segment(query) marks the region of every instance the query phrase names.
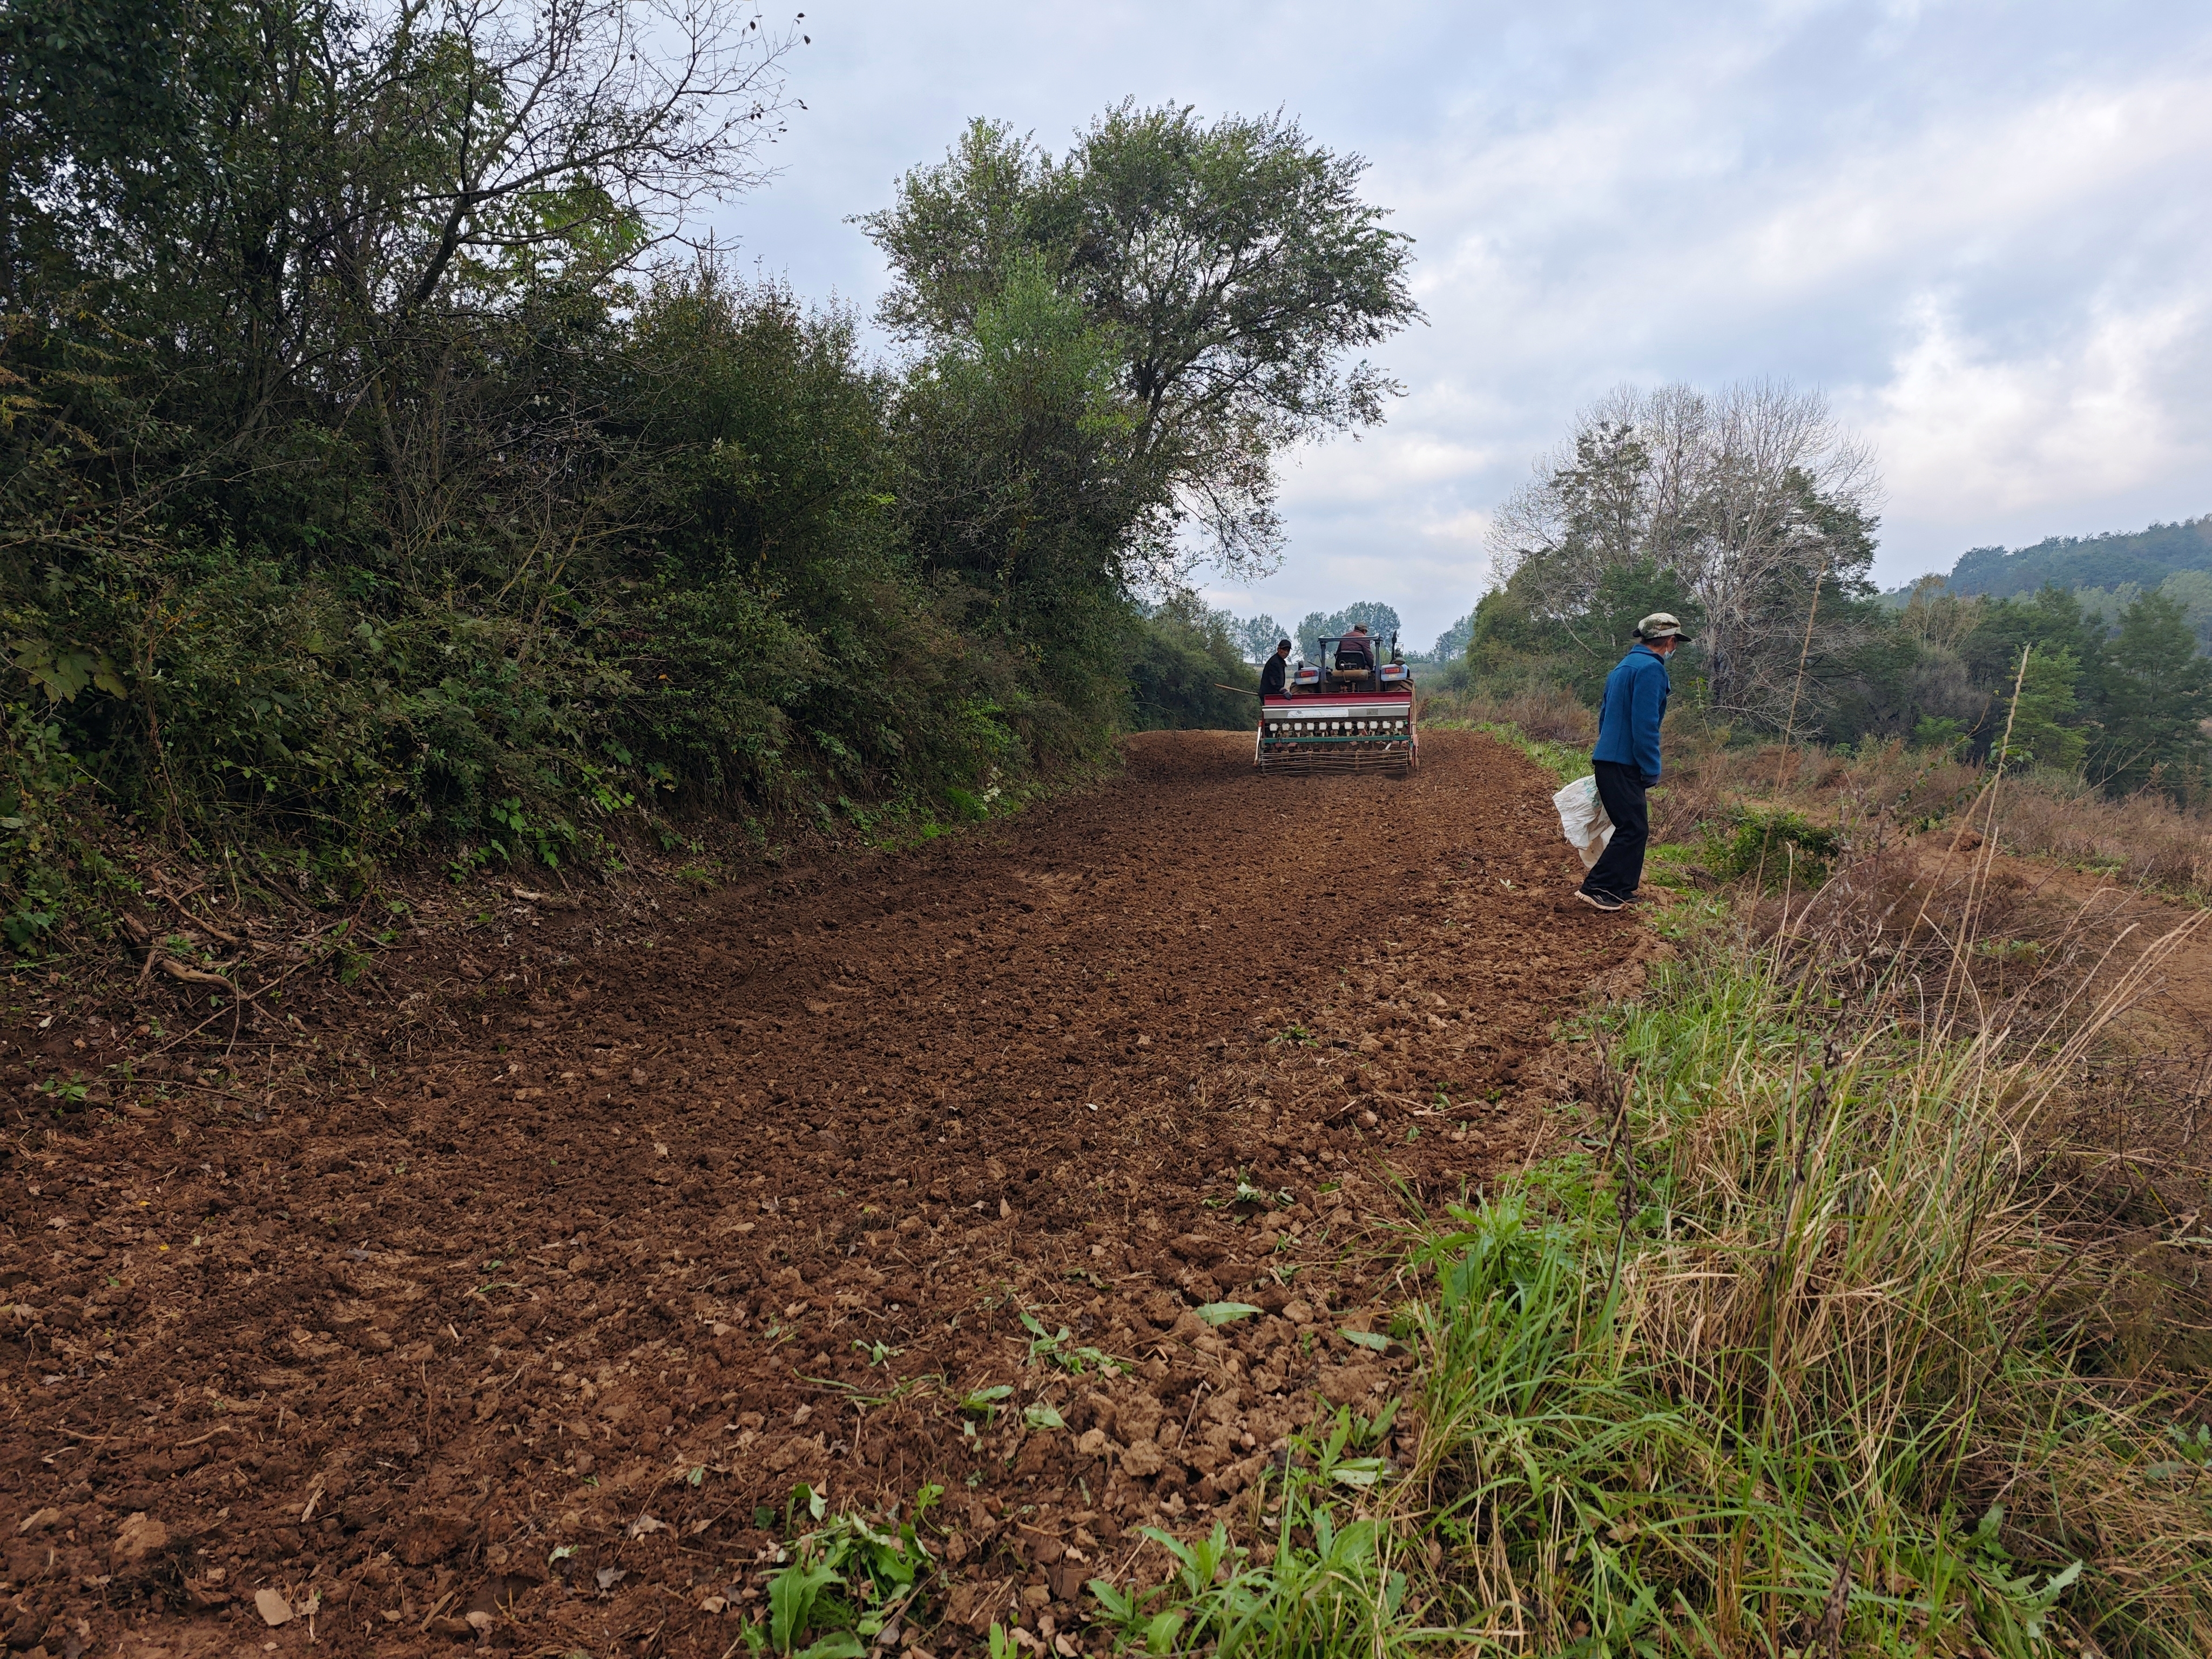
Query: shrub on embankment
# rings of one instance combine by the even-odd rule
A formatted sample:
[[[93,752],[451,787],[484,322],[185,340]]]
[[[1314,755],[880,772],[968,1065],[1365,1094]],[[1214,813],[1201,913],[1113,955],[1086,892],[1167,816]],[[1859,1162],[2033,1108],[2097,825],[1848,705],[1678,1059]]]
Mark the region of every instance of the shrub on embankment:
[[[1109,750],[1127,726],[1216,724],[1249,675],[1182,592],[1194,553],[1249,568],[1279,546],[1272,460],[1278,449],[1377,420],[1395,384],[1348,356],[1412,319],[1406,244],[1357,191],[1362,169],[1284,121],[1118,106],[1060,160],[987,123],[866,222],[895,278],[881,313],[904,355],[865,359],[849,313],[732,278],[714,254],[670,258],[695,203],[754,185],[787,111],[781,59],[803,40],[717,6],[642,33],[623,6],[555,8],[526,36],[500,9],[410,8],[369,17],[313,0],[186,8],[30,0],[0,16],[0,118],[11,159],[0,204],[0,909],[15,949],[46,948],[118,846],[141,836],[297,864],[310,892],[391,858],[569,861],[694,817],[755,830],[922,823]],[[1172,241],[1177,280],[1136,268]]]
[[[392,535],[396,489],[367,456],[328,444],[309,475],[267,486],[307,495],[245,544],[226,503],[184,501],[127,536],[60,507],[20,538],[0,592],[15,676],[6,747],[9,879],[21,933],[88,872],[69,858],[115,823],[298,858],[331,874],[428,848],[467,860],[574,862],[687,811],[785,823],[910,802],[915,807],[1096,752],[1118,713],[1112,678],[1047,659],[1050,685],[970,590],[916,568],[886,493],[897,470],[885,380],[857,360],[849,317],[804,312],[787,294],[697,279],[659,288],[618,328],[599,317],[596,354],[576,354],[557,392],[537,374],[501,400],[597,403],[606,411],[588,432],[507,432],[501,441],[574,449],[567,475],[483,478],[421,539]],[[1088,647],[1109,664],[1137,623],[1109,593],[1093,606]]]

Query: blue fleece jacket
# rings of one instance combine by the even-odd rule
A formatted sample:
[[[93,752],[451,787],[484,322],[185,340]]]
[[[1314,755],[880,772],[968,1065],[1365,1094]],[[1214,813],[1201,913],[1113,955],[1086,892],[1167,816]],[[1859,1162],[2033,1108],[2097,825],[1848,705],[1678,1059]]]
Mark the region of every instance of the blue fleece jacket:
[[[1656,782],[1661,775],[1660,728],[1672,686],[1662,657],[1639,643],[1612,670],[1606,682],[1593,760],[1634,766],[1647,786]]]

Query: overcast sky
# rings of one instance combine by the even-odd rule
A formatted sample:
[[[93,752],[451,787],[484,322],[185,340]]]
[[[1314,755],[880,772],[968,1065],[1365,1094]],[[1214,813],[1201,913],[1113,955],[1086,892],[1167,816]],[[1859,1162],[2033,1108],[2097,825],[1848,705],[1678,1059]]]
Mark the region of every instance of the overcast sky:
[[[1214,602],[1288,621],[1358,599],[1391,602],[1420,646],[1472,606],[1487,580],[1487,516],[1588,401],[1616,384],[1771,378],[1819,388],[1878,452],[1888,491],[1877,574],[1887,586],[1952,563],[1966,547],[2132,527],[2212,512],[2212,16],[2203,0],[1893,0],[1893,3],[1485,4],[1385,0],[1359,7],[1227,0],[814,2],[801,25],[813,38],[791,61],[795,112],[771,185],[719,210],[717,233],[806,293],[872,306],[884,281],[880,258],[846,217],[884,204],[899,172],[941,155],[970,116],[1007,118],[1062,149],[1077,127],[1122,97],[1188,103],[1206,115],[1284,108],[1322,143],[1369,158],[1368,193],[1416,243],[1415,291],[1430,319],[1377,354],[1408,388],[1382,428],[1304,453],[1285,468],[1290,550],[1280,573],[1251,590],[1212,586]]]

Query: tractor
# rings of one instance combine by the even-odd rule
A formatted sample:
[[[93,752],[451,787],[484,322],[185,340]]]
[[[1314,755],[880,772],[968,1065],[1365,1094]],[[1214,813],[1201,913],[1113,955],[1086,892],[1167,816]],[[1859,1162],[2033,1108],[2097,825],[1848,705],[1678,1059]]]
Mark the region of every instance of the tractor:
[[[1407,775],[1418,763],[1413,681],[1392,634],[1388,660],[1381,659],[1380,642],[1361,633],[1319,639],[1318,664],[1299,659],[1286,678],[1285,694],[1264,697],[1255,742],[1255,767],[1265,772],[1299,773],[1384,769]]]

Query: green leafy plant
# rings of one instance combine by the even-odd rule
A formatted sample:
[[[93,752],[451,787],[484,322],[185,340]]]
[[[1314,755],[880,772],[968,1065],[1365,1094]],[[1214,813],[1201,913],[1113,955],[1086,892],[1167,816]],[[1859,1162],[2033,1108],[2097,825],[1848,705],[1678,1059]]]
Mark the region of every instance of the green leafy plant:
[[[1096,1347],[1076,1345],[1071,1331],[1064,1326],[1053,1334],[1030,1313],[1025,1310],[1018,1311],[1021,1323],[1031,1335],[1027,1357],[1031,1364],[1042,1361],[1079,1376],[1095,1370],[1109,1376],[1119,1375],[1124,1364]]]
[[[1268,1561],[1261,1566],[1219,1521],[1205,1537],[1186,1541],[1157,1528],[1142,1528],[1142,1535],[1164,1551],[1173,1565],[1169,1579],[1154,1586],[1123,1588],[1102,1578],[1091,1581],[1087,1589],[1123,1643],[1158,1656],[1204,1651],[1218,1654],[1346,1655],[1403,1651],[1464,1633],[1428,1629],[1407,1618],[1409,1579],[1388,1564],[1390,1533],[1377,1518],[1342,1520],[1328,1494],[1329,1477],[1311,1468],[1292,1467],[1267,1501],[1280,1505]]]
[[[1727,878],[1751,876],[1771,890],[1788,885],[1799,892],[1814,891],[1826,882],[1833,861],[1844,849],[1844,837],[1839,830],[1814,824],[1799,813],[1783,808],[1763,810],[1738,804],[1707,831],[1707,861],[1716,875]]]
[[[1224,1301],[1203,1304],[1194,1310],[1194,1316],[1207,1324],[1217,1328],[1263,1312],[1258,1305],[1237,1302]]]
[[[860,1659],[873,1638],[903,1615],[926,1588],[936,1565],[916,1528],[923,1516],[943,1496],[940,1486],[921,1487],[904,1519],[848,1514],[825,1518],[826,1504],[808,1488],[804,1506],[815,1525],[790,1544],[793,1559],[769,1579],[769,1650],[789,1659]]]
[[[962,1412],[982,1416],[987,1423],[994,1423],[1001,1403],[1010,1397],[1013,1391],[1011,1385],[1000,1384],[973,1389],[961,1400],[958,1409]]]

